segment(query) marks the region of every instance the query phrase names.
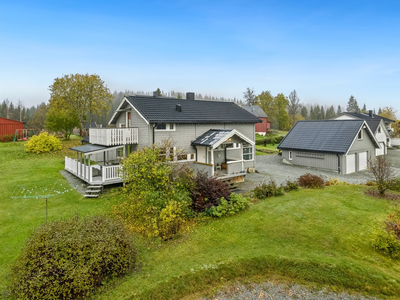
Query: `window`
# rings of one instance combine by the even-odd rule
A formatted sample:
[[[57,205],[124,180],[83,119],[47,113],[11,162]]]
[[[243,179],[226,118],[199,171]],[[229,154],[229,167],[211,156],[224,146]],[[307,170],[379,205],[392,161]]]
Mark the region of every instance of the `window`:
[[[155,129],[157,130],[155,131],[175,131],[175,127],[174,124],[157,124]]]
[[[157,124],[156,129],[159,130],[166,130],[166,124]]]
[[[188,154],[178,154],[176,158],[178,162],[189,161],[194,161],[195,159],[195,155],[194,153],[190,153]]]
[[[381,126],[379,126],[378,129],[378,133],[381,133]]]
[[[245,145],[247,146],[243,146],[243,159],[246,160],[253,160],[253,147],[250,145]]]
[[[362,133],[362,129],[361,129],[358,134],[358,139],[361,140],[362,140],[363,136]]]
[[[292,160],[293,158],[293,156],[292,151],[289,151],[289,160]]]

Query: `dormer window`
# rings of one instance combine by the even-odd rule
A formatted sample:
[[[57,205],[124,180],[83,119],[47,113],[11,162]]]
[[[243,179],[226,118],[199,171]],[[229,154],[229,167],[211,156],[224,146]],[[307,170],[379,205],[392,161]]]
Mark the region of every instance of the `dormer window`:
[[[381,133],[381,126],[379,126],[378,129],[378,133]]]

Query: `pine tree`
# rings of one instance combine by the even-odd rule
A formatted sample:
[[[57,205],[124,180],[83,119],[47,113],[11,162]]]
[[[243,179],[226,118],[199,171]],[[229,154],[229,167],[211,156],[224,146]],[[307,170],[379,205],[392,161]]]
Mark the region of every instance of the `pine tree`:
[[[352,112],[359,113],[360,111],[360,109],[358,105],[357,101],[352,94],[349,99],[347,108],[347,112]]]
[[[325,118],[325,111],[323,106],[321,106],[320,113],[320,118],[318,119],[324,120]]]
[[[367,113],[367,110],[365,102],[361,111],[363,113]]]
[[[245,95],[243,97],[246,102],[247,105],[255,105],[256,103],[256,97],[254,93],[254,89],[253,88],[251,89],[248,87],[246,91],[246,92],[242,93]]]
[[[303,118],[307,120],[308,118],[308,111],[306,106],[303,106],[301,110],[301,114]]]
[[[338,105],[337,112],[336,114],[338,115],[342,113],[342,110],[340,105]]]
[[[379,106],[378,115],[382,114],[382,110]]]

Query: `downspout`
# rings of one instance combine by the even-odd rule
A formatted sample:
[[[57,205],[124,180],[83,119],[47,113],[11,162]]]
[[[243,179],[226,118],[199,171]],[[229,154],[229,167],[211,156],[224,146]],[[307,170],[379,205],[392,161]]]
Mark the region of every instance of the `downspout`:
[[[153,127],[153,141],[152,143],[154,146],[155,142],[155,128],[157,125],[158,124],[154,124]]]
[[[192,146],[196,151],[196,161],[198,161],[198,150],[196,145],[192,145]]]
[[[341,172],[340,159],[339,153],[338,155],[337,153],[338,161],[338,174],[342,174],[339,172]]]

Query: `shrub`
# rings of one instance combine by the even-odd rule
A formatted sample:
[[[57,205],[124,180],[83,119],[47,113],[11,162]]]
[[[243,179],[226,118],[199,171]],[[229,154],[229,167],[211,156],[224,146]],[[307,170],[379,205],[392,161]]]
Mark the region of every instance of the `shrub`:
[[[161,210],[158,220],[158,234],[160,238],[164,240],[168,239],[172,237],[179,232],[180,228],[186,222],[185,217],[182,208],[182,204],[178,202],[174,201],[170,201],[165,208]]]
[[[348,183],[343,181],[338,180],[340,179],[334,178],[331,177],[328,182],[329,182],[329,185],[334,186],[339,186],[348,185]],[[325,185],[327,185],[326,183]]]
[[[394,178],[393,176],[394,172],[391,164],[389,160],[384,156],[379,156],[374,160],[368,158],[368,167],[371,171],[374,177],[377,190],[382,196],[385,192],[385,191],[391,188],[392,182]]]
[[[400,258],[400,245],[398,240],[393,232],[389,231],[389,232],[383,229],[377,229],[379,230],[375,230],[371,237],[371,244],[374,249],[383,253],[389,255],[393,258]]]
[[[245,197],[240,194],[238,194],[232,193],[230,196],[230,200],[226,200],[225,198],[221,198],[220,200],[220,204],[211,208],[207,210],[207,214],[212,216],[215,217],[220,217],[233,215],[239,212],[248,208],[250,204],[251,201],[249,197]]]
[[[87,297],[94,289],[102,284],[107,279],[125,274],[135,268],[137,256],[131,235],[126,231],[120,223],[114,220],[102,216],[84,219],[76,217],[69,220],[56,221],[40,226],[27,241],[20,256],[12,267],[11,276],[11,292],[17,299],[78,299]]]
[[[138,233],[146,237],[159,237],[166,240],[176,234],[188,218],[192,217],[192,212],[190,209],[191,200],[187,191],[180,190],[173,193],[155,192],[149,192],[139,197],[134,195],[129,199],[113,206],[111,212],[115,218],[123,221],[128,229],[133,232]]]
[[[299,186],[297,181],[292,181],[288,180],[287,179],[285,187],[284,185],[283,188],[286,193],[287,192],[295,190],[296,192],[299,188]]]
[[[43,133],[42,133],[37,136],[33,136],[25,145],[25,151],[38,154],[48,152],[59,150],[61,149],[61,143],[59,139],[57,137],[50,135],[46,132],[45,132]]]
[[[390,189],[395,191],[400,192],[400,179],[396,178],[394,178],[391,183],[390,188]]]
[[[214,177],[209,177],[207,173],[203,172],[198,172],[194,178],[194,185],[190,192],[190,196],[192,200],[192,209],[196,212],[203,212],[208,209],[214,206],[218,206],[221,198],[230,199],[231,192],[229,189],[227,184],[220,180]]]
[[[318,188],[324,188],[325,184],[324,180],[320,177],[316,175],[313,175],[309,173],[306,174],[302,175],[301,175],[298,180],[299,186],[305,188],[313,188],[311,189]]]
[[[2,136],[0,136],[0,142],[12,142],[14,139],[14,135],[10,135],[6,134]]]
[[[268,184],[264,183],[260,186],[257,186],[254,190],[254,196],[259,199],[264,199],[270,197],[274,197],[278,196],[283,195],[283,187],[277,187],[277,186],[274,181],[270,181]]]

